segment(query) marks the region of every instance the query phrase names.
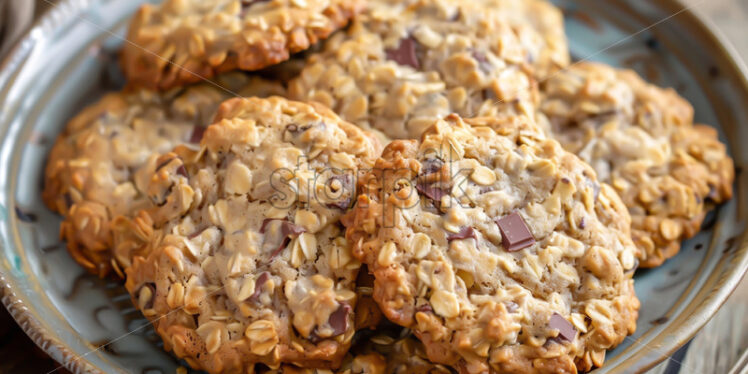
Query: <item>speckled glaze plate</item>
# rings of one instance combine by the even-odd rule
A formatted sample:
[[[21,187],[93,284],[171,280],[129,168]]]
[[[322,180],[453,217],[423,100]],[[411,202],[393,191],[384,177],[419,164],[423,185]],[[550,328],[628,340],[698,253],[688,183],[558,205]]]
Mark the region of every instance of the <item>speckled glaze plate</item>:
[[[0,65],[0,291],[3,304],[38,345],[73,372],[94,372],[173,373],[180,363],[163,351],[152,329],[131,305],[128,296],[117,282],[100,280],[83,272],[68,255],[58,237],[59,217],[44,208],[40,198],[43,164],[55,138],[70,117],[88,103],[95,101],[103,91],[118,89],[123,82],[114,55],[121,44],[126,21],[141,2],[108,0],[68,0],[59,2]],[[728,143],[737,167],[736,197],[709,215],[700,234],[683,244],[682,252],[658,269],[638,272],[635,286],[642,304],[637,333],[608,354],[606,365],[598,373],[641,372],[667,358],[701,328],[729,296],[748,266],[748,248],[746,240],[747,181],[742,169],[748,157],[748,147],[739,146],[748,139],[748,85],[745,67],[738,62],[733,51],[694,10],[687,10],[674,0],[646,1],[556,0],[567,16],[567,29],[574,57],[632,68],[659,85],[674,87],[694,104],[698,121],[717,126]]]

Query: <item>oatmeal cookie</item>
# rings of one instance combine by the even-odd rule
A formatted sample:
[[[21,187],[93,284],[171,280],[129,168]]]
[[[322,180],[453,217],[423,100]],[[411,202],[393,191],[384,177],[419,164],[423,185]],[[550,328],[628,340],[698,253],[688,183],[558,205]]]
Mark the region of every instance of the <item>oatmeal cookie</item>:
[[[514,3],[509,0],[484,0],[472,1],[448,0],[369,0],[367,8],[346,31],[332,36],[324,45],[322,52],[311,55],[300,75],[289,83],[289,97],[304,101],[314,100],[332,108],[342,117],[364,128],[379,131],[385,138],[416,138],[436,119],[451,113],[458,113],[465,116],[488,115],[503,117],[517,115],[534,116],[538,97],[533,63],[549,54],[543,46],[545,39],[525,23],[505,21],[509,18],[486,4]],[[554,62],[541,62],[549,66]]]
[[[453,374],[451,370],[444,366],[430,362],[426,356],[426,352],[421,342],[411,335],[402,337],[388,333],[382,333],[369,337],[359,337],[359,341],[351,349],[340,369],[334,371],[321,369],[295,367],[290,365],[286,365],[276,372],[271,371],[266,374],[390,374]]]
[[[715,128],[693,123],[693,107],[672,89],[663,89],[647,83],[632,71],[620,70],[597,63],[581,63],[555,75],[544,84],[544,94],[541,109],[547,118],[549,131],[564,147],[592,165],[600,180],[610,184],[622,198],[632,217],[632,237],[642,253],[641,267],[655,267],[676,254],[680,248],[680,242],[696,234],[711,204],[724,202],[731,197],[734,174],[733,162],[727,154],[725,145],[720,142]]]
[[[517,30],[518,35],[522,36],[522,44],[529,53],[529,61],[533,66],[535,75],[540,82],[555,72],[569,65],[571,59],[565,31],[562,11],[547,0],[475,0],[478,5],[491,12]]]
[[[523,118],[504,120],[488,117],[463,120],[451,114],[426,131],[420,140],[397,140],[387,146],[372,171],[361,179],[362,191],[353,210],[343,218],[353,255],[368,266],[375,276],[373,296],[388,319],[411,329],[424,344],[430,361],[451,366],[464,373],[574,373],[602,365],[606,351],[634,332],[639,304],[634,292],[632,276],[638,252],[630,237],[630,218],[625,207],[612,188],[597,181],[594,170]]]
[[[74,259],[89,271],[103,277],[111,272],[113,263],[111,255],[112,235],[109,222],[118,215],[128,215],[150,204],[146,196],[149,174],[154,170],[159,152],[167,152],[179,143],[198,143],[206,125],[210,122],[219,104],[230,96],[229,92],[207,83],[183,90],[176,90],[161,94],[146,90],[135,90],[109,94],[73,118],[58,138],[51,152],[46,166],[43,199],[49,208],[62,214],[65,218],[61,226],[61,235]],[[284,93],[283,85],[242,74],[228,74],[217,81],[221,86],[240,94],[265,96]]]
[[[131,243],[139,241],[147,247],[133,250],[130,245],[114,248],[118,256],[133,257],[133,266],[127,270],[126,286],[139,310],[151,320],[166,347],[195,368],[212,372],[247,372],[256,362],[277,368],[282,363],[328,368],[339,366],[354,334],[355,282],[360,263],[352,257],[339,221],[356,195],[355,179],[360,168],[370,168],[382,149],[372,137],[354,125],[344,122],[326,107],[273,98],[231,99],[220,106],[215,123],[207,128],[198,151],[181,146],[160,158],[147,192],[154,206],[139,213],[129,225],[117,225],[131,228]]]
[[[121,65],[131,83],[153,89],[167,89],[213,77],[220,73],[238,69],[249,71],[258,70],[289,59],[290,54],[305,50],[318,41],[326,38],[333,32],[347,24],[351,18],[363,8],[365,0],[167,0],[161,5],[143,5],[132,19],[122,54]]]

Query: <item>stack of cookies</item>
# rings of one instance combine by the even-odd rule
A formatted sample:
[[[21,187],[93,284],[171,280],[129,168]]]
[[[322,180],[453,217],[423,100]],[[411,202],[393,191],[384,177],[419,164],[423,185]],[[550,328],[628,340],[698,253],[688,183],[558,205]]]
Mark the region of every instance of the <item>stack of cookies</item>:
[[[125,90],[109,94],[73,118],[59,137],[47,161],[43,199],[49,207],[65,216],[60,231],[74,260],[93,274],[123,279],[135,305],[151,322],[168,350],[194,368],[213,373],[575,373],[603,366],[605,354],[635,331],[639,305],[633,285],[636,268],[656,267],[677,253],[681,241],[696,234],[709,208],[731,198],[734,167],[714,128],[693,124],[693,107],[672,90],[651,86],[634,73],[590,62],[571,63],[560,11],[544,0],[165,0],[160,6],[144,5],[133,18],[120,60],[129,84]]]

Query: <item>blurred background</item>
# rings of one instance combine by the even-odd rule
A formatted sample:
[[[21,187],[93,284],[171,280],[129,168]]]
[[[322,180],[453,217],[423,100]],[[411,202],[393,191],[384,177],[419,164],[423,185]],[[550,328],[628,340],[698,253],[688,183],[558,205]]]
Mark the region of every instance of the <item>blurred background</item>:
[[[687,345],[674,354],[671,358],[652,370],[653,374],[672,374],[683,373],[748,374],[748,321],[745,317],[748,313],[748,280],[744,280],[725,305],[697,336]],[[55,373],[67,373],[32,343],[15,323],[13,319],[4,308],[0,307],[0,373],[48,373],[56,369]],[[748,0],[680,0],[688,7],[706,16],[734,45],[744,61],[748,60]],[[57,3],[57,0],[0,0],[0,59],[6,54],[34,21],[49,8]],[[634,1],[659,1],[657,0],[630,0]]]

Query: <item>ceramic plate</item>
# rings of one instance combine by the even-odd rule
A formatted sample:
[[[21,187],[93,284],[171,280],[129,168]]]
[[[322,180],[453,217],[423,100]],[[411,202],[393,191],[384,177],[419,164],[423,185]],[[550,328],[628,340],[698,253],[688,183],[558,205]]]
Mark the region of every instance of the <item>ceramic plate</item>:
[[[0,66],[0,294],[6,307],[38,345],[73,372],[98,372],[173,373],[180,363],[163,351],[152,329],[132,306],[123,288],[116,282],[100,280],[84,273],[71,259],[58,239],[59,217],[45,208],[40,198],[44,162],[54,140],[68,119],[107,90],[117,90],[123,82],[115,58],[127,20],[141,1],[91,0],[61,0],[37,25]],[[572,53],[576,59],[588,59],[637,70],[650,81],[675,88],[695,105],[697,120],[720,128],[722,139],[728,142],[737,167],[736,197],[709,215],[700,234],[683,244],[682,252],[658,269],[639,272],[636,276],[636,290],[642,303],[637,332],[608,354],[606,365],[598,373],[640,372],[665,359],[699,330],[727,298],[748,267],[748,249],[746,245],[746,175],[741,171],[748,157],[748,147],[738,147],[748,139],[748,88],[745,67],[736,61],[734,52],[693,12],[674,1],[558,0],[566,15]]]

